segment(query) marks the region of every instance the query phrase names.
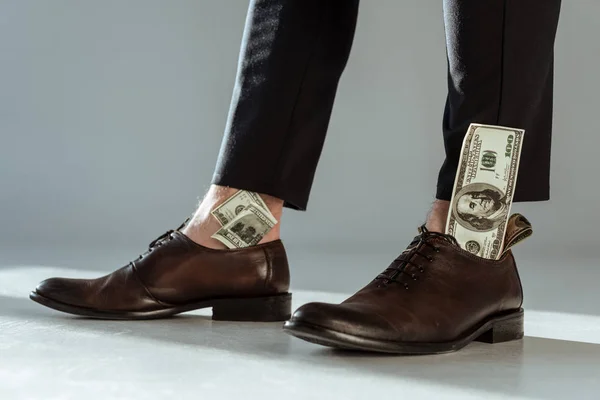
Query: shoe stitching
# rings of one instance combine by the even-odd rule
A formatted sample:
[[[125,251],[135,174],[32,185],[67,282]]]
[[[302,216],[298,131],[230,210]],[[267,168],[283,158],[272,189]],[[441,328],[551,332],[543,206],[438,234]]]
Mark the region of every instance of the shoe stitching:
[[[133,271],[134,275],[141,286],[142,286],[149,298],[158,304],[165,307],[171,307],[174,306],[168,303],[165,303],[159,300],[153,295],[152,294],[148,288],[144,283],[140,277],[133,261],[130,265]]]

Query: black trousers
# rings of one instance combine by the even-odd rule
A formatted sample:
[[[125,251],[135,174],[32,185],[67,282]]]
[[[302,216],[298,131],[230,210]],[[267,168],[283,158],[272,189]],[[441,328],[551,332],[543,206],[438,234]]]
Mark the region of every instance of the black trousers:
[[[344,69],[351,49],[358,11],[358,0],[253,0],[250,5],[241,50],[235,87],[226,129],[212,183],[273,195],[282,199],[288,207],[305,210],[316,168],[322,149],[339,80]],[[446,157],[439,174],[436,199],[450,200],[463,139],[469,124],[473,122],[522,128],[526,130],[514,201],[540,201],[549,199],[549,182],[553,89],[553,51],[561,0],[443,0],[448,63],[448,93],[442,128]]]

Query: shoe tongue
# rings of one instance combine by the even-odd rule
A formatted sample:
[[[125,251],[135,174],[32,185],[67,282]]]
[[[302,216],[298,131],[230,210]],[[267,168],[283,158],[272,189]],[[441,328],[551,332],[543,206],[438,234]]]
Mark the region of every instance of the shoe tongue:
[[[515,213],[508,220],[504,242],[503,254],[509,250],[516,244],[521,242],[532,235],[533,231],[530,223],[522,214]]]

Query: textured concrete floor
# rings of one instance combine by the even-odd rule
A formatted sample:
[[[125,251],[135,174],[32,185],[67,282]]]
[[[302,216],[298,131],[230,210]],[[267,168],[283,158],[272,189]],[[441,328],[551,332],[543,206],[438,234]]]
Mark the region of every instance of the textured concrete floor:
[[[0,399],[230,399],[363,399],[367,398],[480,399],[526,398],[531,399],[600,399],[600,317],[526,310],[526,337],[523,341],[493,345],[475,343],[455,354],[414,357],[380,356],[334,351],[306,343],[283,334],[278,323],[252,323],[212,322],[209,312],[192,313],[167,320],[138,322],[110,322],[71,317],[39,306],[27,298],[28,291],[42,278],[58,275],[80,277],[96,276],[98,272],[42,267],[0,268]],[[345,295],[317,292],[294,292],[296,306],[308,301],[341,301]]]

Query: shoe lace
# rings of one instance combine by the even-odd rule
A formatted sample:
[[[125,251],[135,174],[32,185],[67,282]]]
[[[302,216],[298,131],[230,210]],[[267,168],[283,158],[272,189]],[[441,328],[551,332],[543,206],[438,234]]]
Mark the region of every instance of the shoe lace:
[[[130,265],[137,261],[140,261],[154,250],[172,239],[172,234],[177,231],[181,230],[187,223],[191,218],[187,218],[177,229],[173,230],[169,230],[164,233],[152,241],[149,245],[147,251],[139,255],[137,259],[131,262]]]
[[[398,256],[383,272],[374,279],[382,281],[377,286],[385,286],[391,283],[397,283],[402,284],[405,289],[409,288],[408,284],[401,279],[405,276],[410,278],[414,281],[418,280],[418,273],[424,273],[425,269],[422,264],[423,258],[431,262],[435,257],[423,253],[423,249],[426,247],[432,248],[436,253],[440,251],[440,247],[431,241],[434,239],[441,239],[458,246],[456,239],[452,235],[429,231],[423,224],[419,229],[419,235],[414,238],[405,251]],[[414,267],[409,269],[410,265]]]

